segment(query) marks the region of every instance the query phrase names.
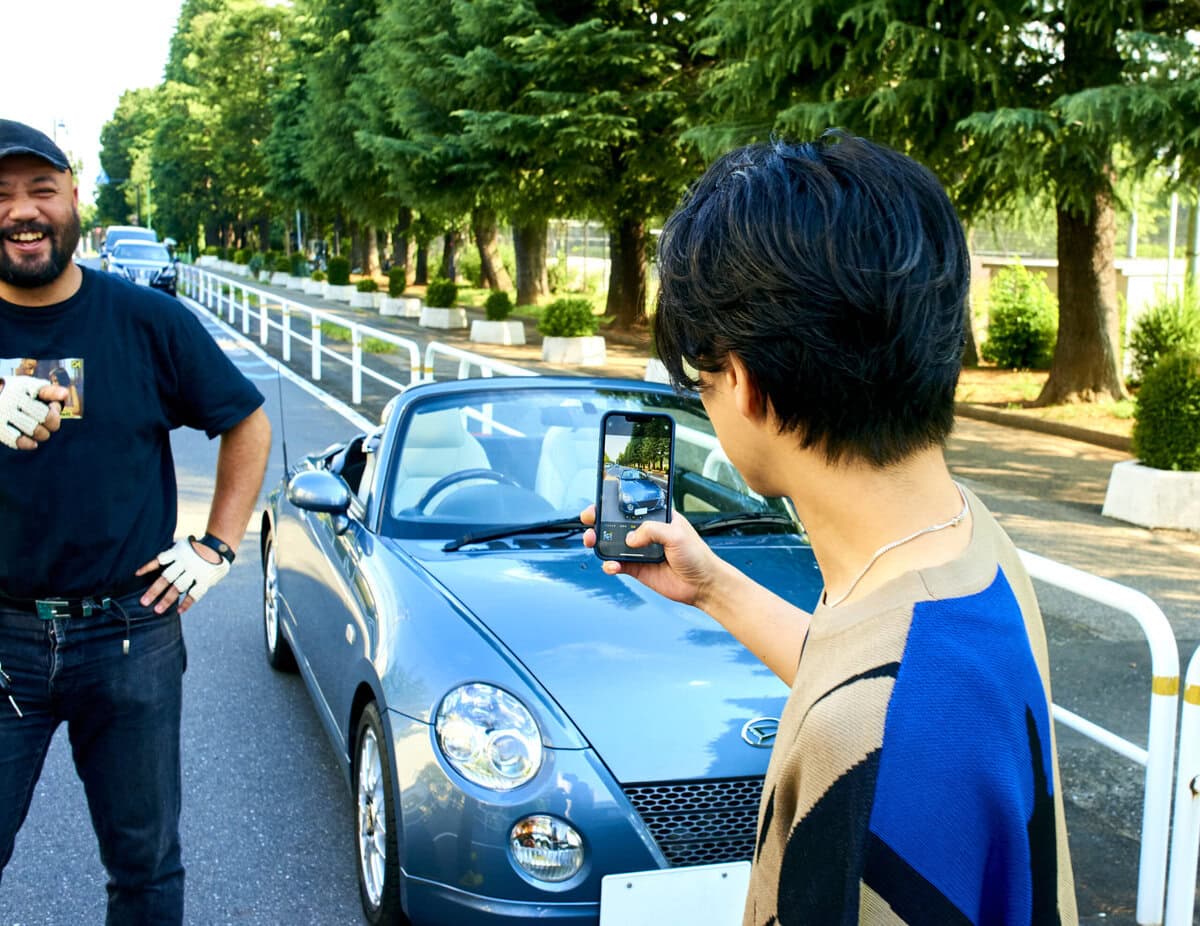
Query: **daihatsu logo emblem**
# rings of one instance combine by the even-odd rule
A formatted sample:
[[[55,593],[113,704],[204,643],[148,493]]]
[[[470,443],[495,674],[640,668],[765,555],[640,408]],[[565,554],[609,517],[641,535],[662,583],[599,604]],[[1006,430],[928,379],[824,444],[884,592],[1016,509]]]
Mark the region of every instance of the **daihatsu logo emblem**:
[[[779,724],[779,719],[770,717],[758,717],[747,722],[743,727],[741,733],[742,739],[751,746],[761,748],[771,748],[775,739]]]

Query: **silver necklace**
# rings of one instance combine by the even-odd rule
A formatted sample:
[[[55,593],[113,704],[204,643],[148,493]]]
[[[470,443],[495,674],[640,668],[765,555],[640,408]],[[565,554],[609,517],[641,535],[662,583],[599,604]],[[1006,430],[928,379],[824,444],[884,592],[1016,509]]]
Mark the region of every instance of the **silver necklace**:
[[[846,600],[854,590],[858,584],[881,556],[894,549],[927,534],[939,531],[956,526],[963,521],[967,514],[969,507],[967,499],[962,488],[958,483],[954,483],[962,499],[963,505],[959,513],[949,520],[922,528],[907,536],[884,545],[874,552],[866,564],[860,571],[850,584],[847,590],[835,601],[831,603],[826,600],[826,605],[831,608],[836,607]]]

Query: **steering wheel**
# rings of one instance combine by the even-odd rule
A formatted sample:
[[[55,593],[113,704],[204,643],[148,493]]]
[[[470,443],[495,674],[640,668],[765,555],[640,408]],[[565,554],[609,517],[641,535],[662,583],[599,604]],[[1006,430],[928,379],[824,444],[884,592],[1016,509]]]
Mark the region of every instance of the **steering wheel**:
[[[506,474],[487,468],[471,468],[454,472],[440,478],[427,489],[414,506],[419,511],[424,512],[434,498],[447,488],[460,482],[477,479],[487,479],[498,483],[520,488],[520,484],[514,479]]]

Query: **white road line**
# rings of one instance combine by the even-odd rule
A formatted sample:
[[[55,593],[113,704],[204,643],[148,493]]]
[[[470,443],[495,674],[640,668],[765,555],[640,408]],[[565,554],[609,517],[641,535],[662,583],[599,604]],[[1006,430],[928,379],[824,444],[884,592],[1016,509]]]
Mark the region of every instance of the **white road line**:
[[[260,380],[281,374],[329,408],[345,418],[358,429],[368,433],[375,427],[374,423],[351,407],[316,386],[308,380],[300,376],[262,350],[257,344],[244,337],[241,333],[213,315],[210,310],[188,297],[180,295],[179,300],[199,316],[203,322],[216,324],[221,329],[221,339],[230,338],[241,348],[247,350],[277,372],[266,378],[263,374],[248,375],[250,379]]]

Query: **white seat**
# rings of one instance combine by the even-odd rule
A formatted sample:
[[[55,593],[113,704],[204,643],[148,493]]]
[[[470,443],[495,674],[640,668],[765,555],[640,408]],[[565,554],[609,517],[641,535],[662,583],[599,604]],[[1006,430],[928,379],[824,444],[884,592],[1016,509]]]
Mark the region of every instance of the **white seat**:
[[[542,445],[535,480],[535,491],[560,512],[578,512],[595,500],[599,451],[599,434],[597,429],[578,429],[552,425],[547,429]]]
[[[409,424],[403,440],[403,449],[398,465],[396,482],[392,495],[392,513],[396,514],[414,505],[435,482],[448,474],[471,468],[491,468],[486,452],[476,439],[467,432],[460,409],[455,408],[429,413],[418,413]]]

